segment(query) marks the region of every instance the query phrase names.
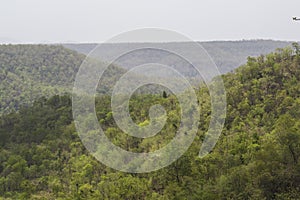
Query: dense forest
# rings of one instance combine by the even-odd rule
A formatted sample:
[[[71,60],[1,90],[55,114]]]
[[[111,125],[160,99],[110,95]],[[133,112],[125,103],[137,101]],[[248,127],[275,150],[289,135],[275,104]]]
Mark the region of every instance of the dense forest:
[[[0,45],[0,114],[7,113],[15,110],[19,110],[21,106],[29,105],[36,99],[43,96],[49,97],[58,94],[71,93],[76,74],[81,64],[86,57],[86,56],[58,45]],[[103,80],[106,85],[118,74],[124,71],[113,65],[105,74]],[[100,93],[105,93],[108,91],[104,88]]]
[[[1,83],[0,88],[0,114],[9,112],[13,110],[18,110],[21,106],[32,102],[39,97],[44,96],[52,96],[56,94],[62,94],[70,90],[76,74],[81,62],[84,60],[85,56],[81,55],[74,51],[59,46],[39,45],[0,45],[0,79]]]
[[[275,52],[265,56],[249,57],[247,63],[236,70],[223,76],[227,94],[227,114],[225,126],[217,145],[211,153],[203,158],[198,158],[198,153],[209,124],[210,108],[210,96],[207,88],[203,85],[196,90],[200,102],[201,112],[200,124],[197,137],[187,152],[179,159],[170,166],[151,173],[135,174],[124,173],[111,169],[100,163],[88,153],[82,144],[77,134],[72,118],[71,100],[69,95],[56,95],[50,98],[41,97],[28,107],[21,107],[18,112],[12,112],[1,117],[0,122],[0,199],[129,199],[156,199],[160,200],[179,199],[300,199],[300,81],[300,55],[299,46],[294,43],[294,49],[290,48],[280,49]],[[106,134],[116,145],[134,152],[147,152],[156,150],[164,145],[171,139],[180,119],[178,104],[176,97],[171,94],[162,91],[161,94],[135,94],[130,101],[130,113],[134,121],[141,126],[147,124],[149,106],[156,104],[162,104],[167,111],[168,120],[162,131],[154,137],[143,139],[134,138],[122,133],[115,125],[110,108],[110,96],[104,95],[96,99],[96,109],[99,122],[104,129]]]
[[[86,57],[85,55],[94,48],[97,44],[64,44],[62,45],[0,45],[0,114],[6,113],[19,110],[21,106],[29,105],[36,99],[43,96],[48,97],[58,94],[62,95],[71,92],[76,74],[81,64]],[[232,71],[246,61],[247,56],[255,56],[268,53],[280,47],[285,47],[289,45],[289,42],[265,40],[255,40],[251,41],[219,42],[207,42],[201,43],[212,57],[220,69],[221,73]],[[193,77],[196,71],[186,63],[183,62],[175,56],[154,51],[141,51],[143,52],[129,54],[125,59],[117,60],[104,75],[102,82],[105,87],[99,88],[98,92],[102,94],[108,93],[114,81],[127,70],[139,63],[141,57],[145,58],[149,62],[153,61],[153,58],[176,68],[188,77]],[[130,45],[137,48],[140,46],[137,42],[132,44],[104,44],[103,52],[98,52],[103,62],[110,57],[112,52],[118,52]],[[156,44],[158,48],[166,46],[171,47],[179,51],[188,51],[191,56],[197,58],[198,55],[194,54],[189,45],[184,43],[166,43],[164,44]]]

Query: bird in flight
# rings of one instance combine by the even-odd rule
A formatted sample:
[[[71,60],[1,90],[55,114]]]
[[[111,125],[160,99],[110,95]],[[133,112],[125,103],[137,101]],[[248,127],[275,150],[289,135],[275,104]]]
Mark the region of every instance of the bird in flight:
[[[300,18],[294,17],[293,16],[293,20],[296,21],[300,20]]]

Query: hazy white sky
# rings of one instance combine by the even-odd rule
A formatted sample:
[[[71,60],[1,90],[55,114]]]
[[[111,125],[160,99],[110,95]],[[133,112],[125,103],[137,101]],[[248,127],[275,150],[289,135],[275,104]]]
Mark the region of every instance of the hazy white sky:
[[[195,40],[230,40],[253,39],[300,40],[300,21],[296,22],[292,20],[293,16],[300,16],[300,0],[294,0],[192,0],[0,0],[0,41],[11,41],[31,43],[50,42],[102,42],[119,33],[134,29],[146,27],[153,27],[170,29],[181,33]]]

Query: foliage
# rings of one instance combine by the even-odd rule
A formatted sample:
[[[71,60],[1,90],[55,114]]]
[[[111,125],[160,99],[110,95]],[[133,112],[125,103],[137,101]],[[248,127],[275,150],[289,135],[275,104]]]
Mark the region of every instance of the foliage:
[[[209,93],[206,87],[200,87],[197,92],[201,108],[200,126],[195,140],[187,152],[172,165],[154,172],[143,174],[128,174],[116,171],[100,163],[91,156],[83,146],[76,132],[71,113],[71,99],[67,96],[54,96],[48,99],[40,97],[31,107],[22,107],[18,113],[13,112],[1,117],[0,124],[0,196],[7,199],[168,199],[300,199],[300,193],[300,76],[300,57],[291,48],[279,50],[266,56],[260,56],[256,58],[249,57],[247,63],[233,72],[223,76],[227,92],[227,100],[228,106],[226,122],[222,135],[213,151],[204,158],[198,158],[198,152],[209,123],[210,107]],[[96,98],[96,109],[99,122],[104,129],[107,136],[117,145],[125,149],[136,152],[146,152],[153,151],[162,147],[173,137],[180,120],[180,108],[175,96],[168,93],[167,97],[161,91],[162,95],[148,94],[136,94],[131,98],[129,108],[131,116],[136,123],[143,125],[148,123],[148,111],[151,105],[160,104],[166,108],[168,120],[162,132],[154,137],[145,139],[137,139],[122,133],[115,124],[111,113],[109,95]]]
[[[43,96],[49,97],[58,94],[70,93],[72,90],[76,74],[81,64],[86,56],[58,45],[0,45],[0,115],[19,110],[22,106],[31,104],[36,99]],[[102,81],[104,84],[109,86],[116,75],[124,71],[112,65],[106,72]],[[107,93],[108,89],[102,87],[100,93]]]

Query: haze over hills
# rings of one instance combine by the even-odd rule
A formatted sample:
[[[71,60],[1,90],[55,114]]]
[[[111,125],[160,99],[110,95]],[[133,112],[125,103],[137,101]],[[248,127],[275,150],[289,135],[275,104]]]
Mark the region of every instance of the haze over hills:
[[[223,129],[222,135],[213,151],[203,158],[198,158],[198,153],[209,124],[211,112],[209,91],[204,86],[197,91],[201,113],[197,135],[194,142],[185,154],[169,166],[154,172],[133,174],[114,170],[97,161],[84,147],[76,131],[72,117],[72,104],[69,96],[54,96],[48,99],[44,98],[37,100],[35,104],[18,112],[0,117],[0,196],[6,199],[89,199],[93,200],[104,199],[153,199],[157,200],[168,199],[187,199],[191,200],[206,199],[264,199],[269,200],[300,199],[300,87],[300,46],[296,52],[290,48],[279,50],[268,55],[255,58],[249,58],[247,64],[230,73],[222,75],[227,93],[227,110],[226,123]],[[130,115],[141,127],[149,123],[148,109],[153,105],[162,105],[166,110],[169,120],[159,134],[148,138],[131,137],[120,130],[115,123],[112,115],[109,95],[96,99],[96,112],[101,126],[112,143],[131,152],[152,152],[165,146],[172,138],[180,124],[180,105],[175,96],[149,95],[136,95],[130,101]],[[118,152],[108,151],[104,155],[117,161],[120,157]],[[95,130],[86,133],[85,141],[93,142]],[[148,165],[154,160],[146,160],[139,165]],[[85,118],[88,127],[91,118]],[[94,145],[101,151],[103,145]],[[130,163],[135,161],[125,158]]]
[[[21,105],[25,105],[31,102],[35,99],[41,96],[50,96],[55,94],[70,93],[73,86],[75,75],[86,56],[82,53],[86,54],[97,45],[95,44],[64,44],[64,47],[59,45],[0,45],[0,78],[1,82],[0,113],[5,113],[19,109]],[[219,42],[202,42],[201,45],[207,50],[214,60],[222,73],[231,71],[245,62],[248,56],[254,56],[264,54],[272,51],[278,48],[288,46],[290,42],[263,40],[251,41]],[[115,82],[124,72],[135,65],[153,61],[170,65],[177,69],[183,74],[194,79],[197,85],[198,74],[192,66],[188,63],[183,61],[177,57],[161,51],[145,50],[127,54],[125,58],[117,60],[114,64],[119,65],[106,74],[103,81],[106,83],[103,88],[99,88],[100,93],[107,93]],[[96,53],[104,56],[99,58],[104,61],[110,58],[112,52],[119,52],[123,50],[128,46],[132,48],[138,48],[142,45],[138,43],[122,43],[118,44],[104,44],[103,52]],[[201,57],[193,52],[188,43],[157,43],[152,45],[162,48],[165,46],[171,47],[179,51],[183,51],[187,50],[192,57],[198,59],[200,64],[202,62]]]
[[[229,72],[243,64],[245,64],[248,56],[258,56],[272,52],[278,48],[283,48],[290,45],[293,42],[266,40],[244,40],[242,41],[222,41],[200,42],[198,43],[202,45],[212,58],[219,69],[221,73]],[[170,57],[170,55],[155,51],[151,52],[144,50],[137,53],[129,53],[126,58],[116,61],[116,64],[126,69],[130,69],[137,64],[142,63],[141,61],[148,63],[153,61],[153,56],[162,63],[166,62],[171,63],[176,68],[180,69],[184,68],[189,70],[184,70],[188,76],[194,76],[195,74],[192,68],[184,64],[174,57]],[[140,43],[104,43],[101,49],[101,51],[97,50],[96,54],[98,58],[104,61],[111,59],[111,55],[122,52],[129,47],[131,49],[138,49],[143,45]],[[148,43],[158,48],[168,47],[174,49],[179,52],[186,51],[190,54],[189,55],[200,63],[204,58],[196,54],[189,44],[188,42],[172,42],[168,43]],[[87,55],[92,50],[98,45],[96,44],[63,44],[63,46]]]
[[[300,0],[245,0],[180,1],[154,0],[148,1],[92,0],[88,1],[76,0],[2,0],[0,13],[0,200],[300,200]]]
[[[21,42],[17,40],[9,37],[0,37],[0,44],[14,44],[19,43]]]

